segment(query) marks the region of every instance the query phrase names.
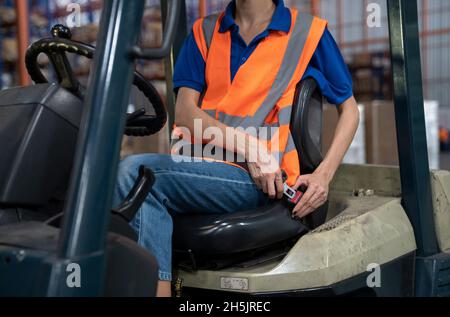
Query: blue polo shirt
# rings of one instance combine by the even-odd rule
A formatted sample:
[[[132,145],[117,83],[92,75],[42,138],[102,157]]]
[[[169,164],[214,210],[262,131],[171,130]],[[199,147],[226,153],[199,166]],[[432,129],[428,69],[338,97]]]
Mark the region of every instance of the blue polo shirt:
[[[353,95],[352,88],[352,79],[347,67],[337,45],[328,29],[326,29],[308,66],[303,78],[311,77],[315,79],[320,87],[322,93],[329,103],[337,105],[341,104]],[[266,30],[254,38],[248,46],[239,34],[239,28],[234,19],[234,14],[236,7],[235,1],[233,0],[227,7],[219,29],[222,33],[231,32],[231,76],[230,81],[232,81],[240,67],[245,63],[261,41],[272,32],[281,32],[288,33],[291,27],[292,19],[290,10],[285,7],[283,0],[273,0],[276,6],[271,22]],[[174,72],[174,87],[175,91],[182,87],[190,88],[202,93],[206,87],[205,74],[206,64],[197,45],[192,32],[186,40],[177,60]]]

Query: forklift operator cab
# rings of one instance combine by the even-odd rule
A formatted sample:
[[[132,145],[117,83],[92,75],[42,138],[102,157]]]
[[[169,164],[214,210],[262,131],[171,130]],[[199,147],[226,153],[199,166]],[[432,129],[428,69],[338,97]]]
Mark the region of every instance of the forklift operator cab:
[[[57,250],[63,215],[62,210],[69,182],[83,110],[84,89],[73,74],[65,54],[74,53],[90,58],[94,57],[94,48],[83,43],[72,41],[69,29],[59,25],[52,29],[53,38],[41,40],[31,45],[26,54],[26,66],[35,86],[8,89],[0,92],[0,116],[2,117],[0,139],[5,148],[5,153],[0,160],[0,241],[2,248],[11,249],[33,250],[51,253]],[[228,265],[219,261],[223,257],[233,257],[235,263],[257,258],[261,251],[274,250],[282,255],[302,235],[323,223],[327,212],[327,204],[308,217],[304,222],[293,220],[288,205],[280,201],[263,208],[229,215],[197,215],[177,216],[174,220],[174,249],[177,256],[189,255],[188,260],[196,270],[199,264],[210,265],[218,260],[221,264],[216,267]],[[128,283],[137,285],[126,290],[123,295],[151,294],[154,287],[156,266],[153,257],[126,238],[137,241],[137,236],[128,224],[135,215],[154,182],[154,174],[142,166],[139,178],[125,201],[111,212],[108,240],[108,272],[113,272],[126,265],[123,261],[131,255],[135,269],[119,278],[107,275],[105,295],[118,295],[118,283],[123,283],[128,278]],[[321,162],[322,98],[314,79],[306,79],[297,85],[292,115],[291,130],[299,153],[302,157],[302,173],[312,173]],[[148,115],[140,110],[128,115],[125,134],[137,136],[150,135],[159,131],[165,124],[166,112],[154,87],[135,71],[134,83],[144,94],[153,106],[155,115]],[[48,83],[37,63],[37,56],[42,53],[46,54],[54,66],[59,84]],[[14,277],[18,267],[9,264],[2,270],[2,283]],[[8,294],[26,295],[27,287],[23,286],[22,290],[17,289]],[[0,293],[8,295],[4,288]],[[39,289],[38,284],[31,287]],[[243,256],[244,252],[251,256]]]
[[[112,193],[115,185],[122,134],[141,136],[156,133],[166,124],[166,110],[154,87],[133,69],[135,59],[162,59],[170,54],[177,24],[184,20],[180,13],[186,6],[182,0],[165,1],[167,15],[163,43],[160,48],[146,49],[137,46],[145,1],[109,0],[104,2],[96,53],[93,47],[71,40],[69,30],[59,27],[53,30],[53,38],[39,41],[31,46],[27,55],[27,68],[36,85],[0,91],[0,141],[2,148],[0,159],[0,296],[155,296],[158,266],[153,256],[136,243],[136,234],[128,224],[139,209],[153,185],[155,175],[148,169],[141,167],[138,179],[123,203],[111,209]],[[417,22],[417,1],[388,0],[389,20],[394,78],[397,134],[403,142],[399,145],[400,169],[395,167],[343,165],[338,171],[330,189],[329,202],[301,222],[292,219],[290,209],[281,201],[259,209],[224,215],[187,214],[174,216],[173,250],[177,293],[212,295],[230,292],[248,295],[306,295],[449,296],[450,247],[450,172],[428,171],[421,92],[416,89],[421,77],[414,71],[420,63],[417,26],[410,27],[411,20]],[[312,173],[321,162],[322,98],[314,79],[306,79],[297,85],[290,128],[300,157],[302,173]],[[74,75],[65,56],[67,52],[95,58],[88,88],[82,87]],[[125,116],[133,83],[143,92],[153,106],[154,115],[141,110]],[[47,83],[36,62],[38,53],[47,54],[56,71],[58,83]],[[81,288],[66,282],[74,267],[81,268]],[[369,285],[367,277],[375,268],[381,268],[381,284]]]

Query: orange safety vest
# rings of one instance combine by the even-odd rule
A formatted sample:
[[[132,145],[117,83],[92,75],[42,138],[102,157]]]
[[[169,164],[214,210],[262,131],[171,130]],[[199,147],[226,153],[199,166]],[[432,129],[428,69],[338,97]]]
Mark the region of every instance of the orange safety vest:
[[[291,185],[295,183],[300,173],[299,157],[289,128],[296,85],[300,82],[325,30],[327,22],[316,17],[290,9],[292,17],[291,27],[289,33],[271,32],[269,36],[260,42],[255,50],[246,62],[241,66],[232,83],[230,72],[231,36],[230,32],[219,33],[219,29],[224,13],[213,15],[197,20],[193,27],[194,38],[206,63],[206,87],[199,105],[204,111],[226,125],[234,128],[269,127],[263,134],[258,134],[260,140],[265,139],[269,149],[277,159],[280,166],[288,176],[287,183]]]

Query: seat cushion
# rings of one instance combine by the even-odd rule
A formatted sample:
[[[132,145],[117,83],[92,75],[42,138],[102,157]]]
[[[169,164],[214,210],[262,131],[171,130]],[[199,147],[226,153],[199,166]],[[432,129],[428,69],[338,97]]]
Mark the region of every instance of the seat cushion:
[[[248,251],[266,247],[293,238],[297,237],[308,232],[307,227],[299,221],[292,219],[290,209],[282,202],[276,202],[265,207],[254,210],[228,214],[195,214],[177,215],[173,216],[174,222],[173,247],[175,252],[191,252],[196,255],[215,255],[230,254]]]

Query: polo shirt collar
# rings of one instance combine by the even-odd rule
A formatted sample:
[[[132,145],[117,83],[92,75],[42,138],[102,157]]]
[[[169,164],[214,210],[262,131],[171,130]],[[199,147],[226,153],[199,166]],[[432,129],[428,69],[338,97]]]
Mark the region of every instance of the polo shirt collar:
[[[285,6],[283,0],[273,0],[276,6],[271,22],[268,27],[267,30],[279,31],[283,32],[288,33],[291,27],[291,21],[292,19],[290,10]],[[227,7],[218,32],[224,33],[237,25],[234,19],[234,14],[236,9],[236,5],[235,0],[232,0]]]

